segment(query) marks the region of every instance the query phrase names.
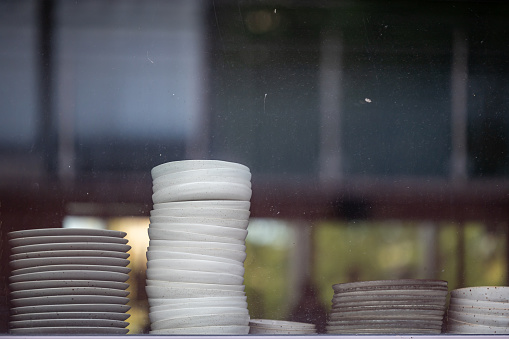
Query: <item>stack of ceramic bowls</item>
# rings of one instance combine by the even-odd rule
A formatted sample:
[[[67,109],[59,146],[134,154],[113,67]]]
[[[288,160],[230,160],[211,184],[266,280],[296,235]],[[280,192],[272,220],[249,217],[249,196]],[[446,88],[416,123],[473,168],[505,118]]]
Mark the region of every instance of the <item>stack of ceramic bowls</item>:
[[[266,335],[277,335],[282,334],[293,335],[297,335],[316,334],[316,328],[314,324],[304,323],[300,322],[284,321],[280,320],[258,319],[251,319],[249,323],[250,330],[249,334]]]
[[[332,301],[332,310],[327,325],[327,333],[332,334],[437,334],[441,333],[448,289],[446,281],[432,280],[422,280],[404,279],[402,280],[390,280],[372,281],[338,284],[333,286],[334,294]]]
[[[484,286],[482,287],[471,287],[458,289],[451,291],[450,303],[447,315],[447,332],[457,334],[509,334],[509,287],[493,286]]]
[[[8,234],[11,248],[10,265],[12,270],[9,279],[11,302],[10,330],[12,334],[124,334],[128,332],[126,320],[129,316],[127,284],[129,269],[128,251],[130,247],[124,238],[126,233],[117,231],[90,229],[37,229],[12,232]]]
[[[249,334],[249,321],[244,282],[245,241],[250,212],[251,174],[246,166],[222,161],[192,160],[173,162],[160,165],[152,169],[154,208],[151,212],[149,230],[149,247],[147,251],[147,292],[150,308],[151,334]]]

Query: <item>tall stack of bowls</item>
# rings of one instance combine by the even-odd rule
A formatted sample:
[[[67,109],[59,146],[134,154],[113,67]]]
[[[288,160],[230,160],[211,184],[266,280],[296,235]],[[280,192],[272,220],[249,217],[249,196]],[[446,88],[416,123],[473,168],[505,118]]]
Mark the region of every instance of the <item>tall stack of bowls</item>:
[[[451,291],[450,305],[447,314],[447,333],[458,334],[509,334],[509,287],[499,286],[481,286],[456,289]]]
[[[130,247],[125,238],[126,232],[91,229],[70,229],[55,228],[15,231],[8,234],[11,248],[10,265],[12,270],[9,279],[11,303],[10,332],[14,334],[32,334],[124,334],[128,332],[126,320],[129,316],[127,284],[129,269],[128,251]]]
[[[446,304],[446,300],[448,293],[447,282],[439,280],[424,280],[404,279],[402,280],[381,280],[338,284],[333,286],[334,294],[332,301],[332,310],[327,325],[327,334],[437,334],[441,333]]]
[[[152,168],[154,208],[151,212],[149,230],[149,246],[147,252],[147,292],[149,303],[149,316],[151,324],[151,334],[225,334],[240,335],[249,333],[249,316],[245,292],[244,279],[245,242],[250,212],[251,184],[251,174],[248,167],[235,163],[213,160],[190,160],[166,163]]]
[[[316,328],[314,324],[298,322],[277,320],[261,319],[251,319],[249,324],[250,326],[250,334],[263,335],[309,335],[316,334]]]

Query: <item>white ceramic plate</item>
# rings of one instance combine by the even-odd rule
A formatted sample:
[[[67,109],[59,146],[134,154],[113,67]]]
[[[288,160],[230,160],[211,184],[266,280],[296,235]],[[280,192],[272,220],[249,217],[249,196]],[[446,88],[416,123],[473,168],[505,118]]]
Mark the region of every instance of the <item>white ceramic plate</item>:
[[[469,299],[455,298],[451,297],[450,299],[450,303],[451,305],[467,307],[478,307],[487,308],[500,309],[509,310],[509,303],[501,302],[488,301],[476,300]]]
[[[15,299],[11,299],[11,304],[15,307],[35,306],[42,305],[71,304],[117,304],[124,305],[129,302],[129,298],[103,295],[59,295],[55,296],[47,296]]]
[[[115,335],[121,335],[126,334],[130,331],[126,328],[106,327],[77,327],[65,326],[63,327],[42,327],[20,328],[14,328],[10,330],[10,333],[16,335],[53,335],[51,334],[60,335],[64,334],[69,335],[96,335],[100,334]]]
[[[173,240],[149,240],[149,247],[154,246],[163,246],[167,249],[176,250],[181,247],[203,248],[227,250],[240,251],[245,251],[247,247],[243,244],[238,244],[219,242],[211,242],[195,241]]]
[[[149,317],[152,324],[159,321],[163,321],[167,319],[171,319],[176,318],[190,316],[204,315],[215,314],[248,314],[247,308],[227,307],[190,307],[154,312],[150,312]]]
[[[219,181],[228,181],[232,179],[240,179],[249,183],[252,177],[250,172],[248,171],[230,168],[211,168],[209,169],[198,169],[182,171],[162,175],[153,180],[153,184],[159,184],[165,182],[179,181],[183,180],[188,181],[207,181],[207,178],[214,178],[223,179]]]
[[[241,229],[246,229],[249,223],[249,219],[223,219],[219,218],[195,217],[178,217],[168,216],[166,210],[160,209],[162,210],[152,210],[150,220],[154,223],[161,223],[184,224],[196,224],[211,225],[234,228]]]
[[[23,259],[34,258],[42,258],[65,257],[91,257],[118,258],[127,259],[130,255],[125,252],[114,251],[92,250],[51,250],[49,251],[25,252],[17,254],[10,255],[10,259],[11,261]]]
[[[161,305],[165,304],[165,299],[182,298],[198,298],[211,296],[220,297],[234,297],[245,296],[245,292],[241,291],[235,291],[223,289],[204,289],[182,288],[168,288],[164,289],[153,286],[146,286],[146,290],[149,300],[149,304],[152,306]]]
[[[405,295],[411,297],[417,297],[421,298],[425,296],[428,297],[445,297],[449,294],[447,290],[433,290],[397,289],[393,289],[391,290],[379,290],[359,291],[335,293],[332,300],[339,299],[344,297],[361,296],[386,295],[384,296],[395,295]]]
[[[81,287],[91,287],[113,289],[125,290],[129,287],[129,283],[114,281],[92,280],[83,280],[61,279],[55,280],[41,280],[20,282],[10,283],[8,288],[12,291],[32,290],[37,289],[63,288],[74,287],[72,288]]]
[[[154,209],[167,208],[223,208],[240,209],[244,209],[249,210],[251,205],[249,201],[220,200],[197,200],[195,201],[185,201],[171,202],[158,204],[154,204],[153,207]]]
[[[128,274],[116,272],[98,271],[88,271],[70,270],[68,271],[58,271],[42,272],[22,274],[14,276],[10,276],[9,280],[11,283],[28,281],[49,280],[88,280],[86,279],[94,280],[113,281],[124,282],[128,280],[129,276]]]
[[[66,265],[50,265],[30,267],[13,270],[11,273],[11,276],[24,275],[22,274],[56,271],[69,271],[73,270],[88,271],[99,271],[116,272],[128,274],[132,270],[127,267],[117,266],[95,265],[78,265],[68,264]]]
[[[447,315],[449,320],[452,319],[465,322],[476,325],[492,326],[499,327],[507,327],[509,330],[509,317],[505,316],[487,315],[469,313],[453,311],[449,309]]]
[[[115,320],[101,319],[61,319],[50,319],[30,320],[14,321],[10,321],[9,324],[11,328],[22,328],[45,327],[58,327],[71,326],[103,327],[126,328],[129,324],[128,322]]]
[[[445,311],[441,310],[437,311],[433,310],[418,310],[416,311],[408,309],[378,309],[380,310],[362,311],[355,311],[351,312],[343,311],[333,311],[329,316],[329,320],[355,320],[353,319],[363,320],[367,319],[372,320],[387,320],[396,319],[419,320],[425,320],[442,321]]]
[[[15,254],[27,252],[50,251],[73,250],[83,250],[106,251],[128,252],[131,249],[130,245],[110,243],[82,242],[75,242],[73,243],[52,243],[38,244],[23,246],[19,246],[11,248],[11,253]]]
[[[177,247],[163,246],[151,245],[147,251],[147,256],[149,252],[158,252],[167,251],[169,248],[173,252],[204,255],[224,258],[244,263],[247,255],[245,251],[232,250],[224,249],[210,248],[188,247]]]
[[[87,242],[104,243],[127,244],[128,240],[124,238],[116,237],[87,236],[74,235],[70,236],[42,236],[19,238],[14,238],[9,240],[10,247],[24,246],[40,244],[59,243]]]
[[[295,335],[293,336],[302,335],[309,335],[316,334],[316,330],[281,330],[275,329],[259,328],[255,326],[250,326],[250,330],[249,334],[264,335]]]
[[[399,306],[397,305],[406,306],[420,305],[435,306],[445,306],[445,298],[429,298],[427,299],[421,298],[417,299],[413,299],[391,300],[356,300],[349,302],[344,300],[332,302],[332,308],[337,309],[355,307],[368,307],[372,306],[376,307],[385,306]]]
[[[466,299],[484,301],[498,302],[502,302],[509,303],[509,286],[483,286],[479,287],[470,287],[458,289],[453,290],[450,292],[451,298]]]
[[[213,284],[196,283],[180,282],[173,282],[157,280],[146,279],[146,287],[150,286],[162,288],[180,288],[203,289],[218,289],[234,291],[244,291],[246,286],[242,285],[235,285]]]
[[[250,217],[250,210],[242,209],[220,208],[213,208],[215,207],[207,208],[172,208],[152,210],[151,212],[151,216],[155,216],[182,217],[197,217],[219,219],[228,219],[245,220]]]
[[[44,228],[42,229],[35,229],[15,231],[8,233],[8,237],[11,239],[16,238],[31,237],[54,236],[74,236],[78,235],[83,236],[116,237],[123,238],[126,236],[126,232],[111,230],[96,229],[74,228]]]
[[[172,328],[207,326],[218,326],[233,325],[248,326],[249,320],[249,315],[244,313],[231,313],[227,314],[221,314],[203,315],[183,317],[168,319],[151,323],[152,330],[156,330]]]
[[[382,280],[370,281],[354,282],[337,284],[333,285],[333,289],[335,292],[359,290],[372,289],[414,289],[425,288],[433,289],[438,287],[442,289],[444,288],[447,289],[447,281],[441,280],[412,279],[411,279],[399,279],[395,280]]]
[[[154,226],[149,228],[148,232],[150,240],[177,240],[188,241],[211,242],[217,242],[237,244],[243,245],[245,243],[245,239],[238,239],[231,237],[223,237],[205,234],[196,233],[180,231],[176,231],[156,228],[160,226]],[[247,230],[246,235],[247,237]]]
[[[464,334],[509,334],[509,327],[488,326],[476,324],[472,324],[452,319],[448,319],[447,324],[447,333]]]
[[[171,309],[172,307],[176,307],[176,305],[180,305],[184,304],[189,305],[200,304],[205,303],[218,306],[230,306],[231,303],[239,304],[247,306],[247,296],[233,297],[230,296],[226,297],[209,297],[191,298],[181,298],[167,299],[164,305],[156,306],[152,306],[150,310],[153,311],[158,311],[166,309]]]
[[[509,317],[509,308],[508,310],[492,308],[467,307],[461,306],[451,305],[450,304],[448,309],[449,311],[453,311],[467,313],[483,315],[488,315]]]
[[[215,261],[205,260],[183,259],[162,259],[160,260],[152,260],[147,262],[147,268],[156,270],[160,268],[165,269],[190,270],[206,272],[227,273],[235,275],[243,276],[245,271],[243,265],[237,264],[233,264]]]
[[[200,177],[188,178],[173,179],[169,179],[162,181],[153,184],[152,189],[154,193],[161,190],[172,186],[185,184],[197,182],[209,182],[226,183],[230,183],[241,184],[251,188],[251,182],[242,178],[231,176],[232,177],[209,176],[204,176]]]
[[[172,328],[165,329],[159,330],[154,330],[150,331],[150,334],[157,335],[221,335],[247,335],[249,332],[249,326],[237,326],[233,325],[231,326],[208,326],[194,327]]]
[[[146,252],[147,260],[149,261],[153,260],[170,259],[186,259],[207,260],[216,261],[228,263],[235,264],[243,265],[243,263],[237,260],[217,256],[205,255],[201,254],[189,253],[174,251],[157,251],[153,250]]]
[[[56,312],[109,312],[124,313],[130,310],[130,305],[112,304],[56,304],[54,305],[40,305],[36,306],[16,307],[11,308],[11,314],[15,315],[16,314],[39,313]]]
[[[164,269],[156,269],[158,270],[147,269],[147,278],[154,280],[163,280],[177,282],[211,283],[220,284],[243,284],[244,280],[242,276],[226,273],[204,272],[188,270]]]
[[[23,314],[11,315],[10,320],[12,321],[31,320],[54,319],[106,319],[113,320],[124,321],[130,317],[130,314],[126,313],[114,312],[43,312],[41,313],[27,313]]]
[[[245,241],[248,231],[244,229],[218,226],[214,225],[194,224],[168,223],[155,223],[151,221],[148,232],[150,237],[156,239],[158,238],[163,239],[167,236],[167,231],[189,232],[194,233],[208,235],[212,236],[232,238]],[[170,238],[173,235],[169,234]]]
[[[264,319],[251,319],[249,323],[250,326],[259,327],[269,329],[274,329],[297,330],[313,330],[316,328],[314,324],[308,323],[289,321],[278,320]]]
[[[423,296],[419,294],[415,295],[401,294],[359,294],[349,295],[337,294],[333,295],[332,303],[338,305],[351,303],[368,302],[373,302],[379,304],[384,304],[390,302],[403,302],[403,301],[412,303],[419,304],[422,299],[426,299],[430,305],[445,305],[447,296],[444,292],[442,295],[435,296],[431,295],[425,295]]]
[[[345,329],[340,326],[326,326],[327,334],[358,334],[374,335],[387,334],[392,335],[396,334],[411,335],[421,334],[432,335],[436,335],[441,333],[441,328],[430,329],[412,328],[395,328],[387,327],[370,329],[372,328],[361,328],[359,329],[355,328]]]
[[[69,295],[103,295],[108,296],[127,297],[129,294],[129,292],[124,290],[118,289],[105,288],[89,287],[61,287],[57,288],[52,288],[30,289],[10,292],[11,299],[22,298],[29,298],[46,296]]]
[[[151,196],[154,204],[174,201],[201,200],[213,199],[214,200],[234,200],[249,201],[253,191],[247,186],[242,184],[228,183],[200,182],[195,182],[191,183],[171,186],[156,192]]]
[[[90,256],[78,256],[74,257],[59,257],[37,258],[20,259],[16,260],[11,260],[9,264],[13,270],[25,268],[42,266],[53,265],[97,265],[112,266],[125,267],[131,262],[126,259],[110,257]]]
[[[227,161],[217,160],[182,160],[180,161],[175,161],[164,163],[154,167],[151,171],[151,175],[154,180],[158,177],[162,175],[183,171],[204,169],[225,168],[229,168],[251,172],[247,166],[237,163]]]
[[[244,302],[238,301],[216,301],[212,302],[208,301],[201,301],[205,298],[186,298],[187,299],[197,300],[191,303],[173,303],[174,301],[180,299],[172,299],[171,298],[171,302],[165,304],[161,304],[157,306],[150,306],[150,312],[158,312],[177,309],[193,307],[227,307],[248,308],[247,302],[243,301]],[[228,298],[227,296],[223,298]],[[170,301],[168,298],[167,301]],[[211,297],[206,297],[207,298]]]

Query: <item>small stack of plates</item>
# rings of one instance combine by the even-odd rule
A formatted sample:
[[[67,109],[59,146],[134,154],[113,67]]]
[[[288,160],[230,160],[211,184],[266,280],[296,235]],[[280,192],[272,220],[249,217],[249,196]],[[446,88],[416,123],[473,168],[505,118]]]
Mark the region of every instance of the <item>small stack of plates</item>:
[[[277,335],[282,334],[293,335],[297,335],[316,334],[316,328],[314,324],[298,322],[286,321],[279,320],[259,319],[251,319],[249,323],[250,329],[249,334],[266,335]]]
[[[334,292],[330,317],[327,324],[327,334],[437,334],[441,333],[448,289],[446,281],[428,280],[402,279],[404,280],[383,280],[338,284],[333,286]]]
[[[458,289],[451,291],[450,303],[447,315],[447,333],[462,334],[509,334],[509,287],[495,286],[484,286],[482,287],[471,287]]]
[[[127,284],[129,269],[128,251],[130,247],[124,238],[126,233],[112,230],[52,228],[17,231],[9,233],[9,243],[11,247],[10,264],[12,270],[9,279],[11,303],[10,333],[15,334],[124,334],[128,332],[126,320],[129,316]]]
[[[251,175],[249,168],[240,164],[210,160],[191,160],[166,163],[152,169],[154,208],[151,213],[148,233],[150,240],[147,252],[147,284],[146,289],[150,308],[151,334],[249,334],[249,316],[243,282],[244,278],[245,242],[250,213]]]

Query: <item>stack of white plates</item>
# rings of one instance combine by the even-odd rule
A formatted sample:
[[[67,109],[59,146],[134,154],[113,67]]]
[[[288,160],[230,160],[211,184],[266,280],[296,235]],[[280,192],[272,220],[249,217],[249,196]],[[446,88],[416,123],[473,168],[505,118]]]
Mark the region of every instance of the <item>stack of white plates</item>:
[[[437,334],[441,333],[446,301],[448,290],[446,281],[434,280],[424,280],[404,279],[402,280],[383,280],[338,284],[333,286],[334,294],[332,301],[332,309],[327,326],[327,333],[332,334]]]
[[[8,233],[11,248],[10,265],[12,270],[9,279],[11,302],[10,333],[15,334],[124,334],[128,332],[126,320],[129,316],[127,284],[130,269],[126,267],[129,263],[127,252],[130,248],[125,237],[126,233],[112,230],[51,228],[19,231]]]
[[[316,328],[314,324],[298,322],[286,321],[279,320],[259,319],[251,319],[249,323],[250,329],[249,334],[268,335],[277,335],[282,334],[293,335],[297,335],[316,334]]]
[[[151,212],[148,234],[150,239],[147,255],[147,292],[150,308],[151,334],[247,334],[249,330],[249,316],[246,299],[244,281],[245,242],[250,213],[251,173],[246,166],[229,162],[209,160],[191,160],[166,163],[152,169],[154,208]]]
[[[458,334],[509,334],[509,287],[493,286],[484,286],[482,287],[471,287],[458,289],[451,291],[450,303],[447,315],[447,332]]]

